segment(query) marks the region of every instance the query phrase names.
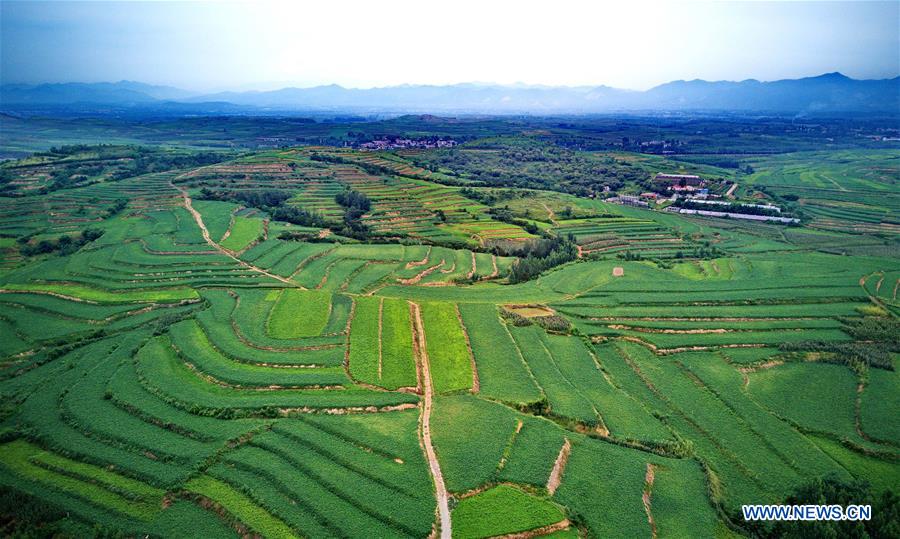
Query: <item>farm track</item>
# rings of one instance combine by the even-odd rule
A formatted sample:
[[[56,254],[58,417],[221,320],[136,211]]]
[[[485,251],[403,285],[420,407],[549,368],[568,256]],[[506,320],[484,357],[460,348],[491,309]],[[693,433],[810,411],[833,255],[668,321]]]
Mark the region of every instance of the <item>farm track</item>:
[[[547,204],[542,202],[542,205],[547,212],[548,214],[548,218],[553,226],[559,226],[559,224],[556,220],[555,217],[555,213]]]
[[[223,254],[232,259],[240,265],[246,268],[294,287],[305,289],[305,288],[294,282],[278,275],[273,274],[265,270],[240,259],[231,251],[221,246],[212,239],[203,221],[201,214],[192,206],[192,201],[185,188],[177,187],[182,194],[185,209],[190,212],[201,231],[204,240],[211,246]]]
[[[451,518],[449,506],[449,497],[437,457],[432,443],[430,427],[430,417],[433,405],[433,386],[430,374],[430,366],[425,339],[424,326],[419,305],[411,302],[410,304],[413,317],[414,343],[414,352],[418,358],[422,370],[424,396],[421,417],[421,431],[424,448],[435,487],[440,526],[440,539],[451,539]]]

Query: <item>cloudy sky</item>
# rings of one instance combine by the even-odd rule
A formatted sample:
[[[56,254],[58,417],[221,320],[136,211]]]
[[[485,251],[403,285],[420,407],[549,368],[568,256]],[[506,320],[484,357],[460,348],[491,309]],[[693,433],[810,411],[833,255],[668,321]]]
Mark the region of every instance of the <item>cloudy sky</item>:
[[[463,82],[518,83],[556,85],[607,85],[638,90],[676,79],[732,80],[793,78],[837,71],[855,78],[886,78],[900,75],[900,2],[802,2],[563,1],[421,0],[385,1],[130,2],[113,1],[23,2],[0,0],[0,79],[3,83],[135,80],[202,91],[338,84],[359,88],[403,84],[449,84]]]

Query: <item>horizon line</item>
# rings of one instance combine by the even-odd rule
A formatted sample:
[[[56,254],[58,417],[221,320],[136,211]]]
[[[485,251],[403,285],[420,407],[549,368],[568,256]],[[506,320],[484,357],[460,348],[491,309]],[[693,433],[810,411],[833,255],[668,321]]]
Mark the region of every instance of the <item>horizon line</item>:
[[[817,74],[800,76],[793,78],[784,78],[764,80],[751,77],[739,80],[694,78],[688,79],[674,79],[654,85],[644,90],[612,86],[603,83],[572,85],[557,85],[542,83],[528,83],[520,81],[509,83],[478,81],[464,81],[449,83],[429,83],[407,82],[387,85],[357,86],[346,85],[334,82],[301,86],[287,81],[269,83],[265,82],[236,84],[236,87],[258,84],[285,85],[266,89],[216,89],[200,90],[182,86],[174,83],[148,82],[130,79],[84,81],[86,80],[62,80],[34,82],[7,82],[0,79],[0,86],[10,86],[14,85],[31,86],[77,84],[89,85],[94,84],[109,84],[132,83],[169,88],[201,94],[234,93],[260,93],[291,89],[304,90],[331,87],[336,87],[346,90],[373,90],[409,87],[438,87],[471,86],[512,88],[551,89],[571,89],[606,88],[629,92],[645,92],[664,85],[684,82],[733,83],[757,82],[768,83],[818,78],[833,75],[839,75],[850,80],[861,81],[887,81],[900,78],[900,70],[896,75],[879,78],[855,78],[838,71],[830,71]]]

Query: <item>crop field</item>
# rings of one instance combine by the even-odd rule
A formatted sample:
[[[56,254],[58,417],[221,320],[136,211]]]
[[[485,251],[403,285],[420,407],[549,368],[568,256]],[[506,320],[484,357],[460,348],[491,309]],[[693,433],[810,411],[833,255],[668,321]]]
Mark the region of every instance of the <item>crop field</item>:
[[[138,149],[113,146],[30,157],[0,165],[16,176],[0,202],[0,479],[5,495],[60,521],[71,536],[90,536],[92,529],[129,536],[355,537],[754,537],[739,515],[742,503],[781,503],[801,487],[824,477],[867,481],[876,495],[900,488],[900,381],[897,370],[900,269],[894,201],[897,152],[857,150],[742,157],[754,172],[732,171],[741,197],[797,195],[801,225],[750,224],[625,206],[569,192],[487,183],[475,165],[510,160],[493,139],[465,148],[459,168],[448,150],[367,151],[321,146],[232,152],[130,175]],[[671,170],[669,158],[616,152],[575,152],[574,163],[631,176]],[[371,206],[355,218],[337,194],[364,194]],[[713,165],[683,164],[675,171],[727,175]],[[503,173],[543,174],[539,160]]]
[[[900,229],[900,199],[896,187],[900,166],[896,153],[889,151],[874,151],[862,152],[849,150],[840,152],[814,152],[790,155],[789,159],[775,157],[749,160],[756,171],[748,180],[748,185],[754,187],[764,186],[776,193],[791,193],[799,195],[798,205],[812,217],[811,226],[818,229],[852,233],[858,235],[897,234]]]

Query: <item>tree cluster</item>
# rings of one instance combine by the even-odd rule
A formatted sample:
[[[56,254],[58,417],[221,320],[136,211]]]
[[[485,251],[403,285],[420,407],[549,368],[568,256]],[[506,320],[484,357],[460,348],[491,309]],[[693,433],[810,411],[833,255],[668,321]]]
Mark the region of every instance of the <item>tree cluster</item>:
[[[425,152],[411,157],[420,167],[431,169],[448,169],[483,186],[505,188],[509,187],[556,190],[583,196],[603,191],[604,186],[616,191],[628,183],[633,183],[649,177],[649,173],[641,168],[611,157],[601,157],[574,151],[531,138],[513,137],[497,137],[469,143],[465,147]]]
[[[563,237],[543,238],[529,241],[523,246],[510,253],[520,258],[511,266],[509,279],[511,283],[525,282],[532,279],[551,268],[577,259],[577,247],[574,237],[570,235]]]
[[[57,252],[62,256],[71,254],[77,251],[83,246],[97,239],[103,235],[104,231],[96,228],[86,228],[77,236],[63,235],[55,240],[44,239],[36,243],[31,243],[29,237],[23,237],[16,240],[20,243],[19,250],[23,256],[33,256]]]
[[[286,201],[293,195],[287,191],[271,189],[263,190],[214,190],[204,187],[201,191],[200,199],[209,200],[226,201],[260,209],[270,214],[272,219],[302,226],[317,227],[330,226],[326,219],[319,213],[310,211],[294,206],[285,205]]]
[[[364,194],[358,191],[353,190],[349,190],[335,195],[335,201],[345,209],[344,216],[344,228],[340,233],[344,235],[357,238],[364,237],[369,233],[369,227],[362,222],[362,216],[372,208],[370,199]]]
[[[249,207],[264,208],[281,206],[286,201],[291,198],[292,194],[287,191],[271,189],[223,191],[215,190],[204,187],[201,191],[200,199],[207,200],[213,200],[234,202]]]
[[[467,187],[460,189],[459,194],[471,200],[482,203],[488,206],[492,206],[500,202],[511,200],[515,198],[523,198],[535,195],[529,191],[521,191],[517,192],[512,190],[479,190]]]
[[[817,341],[799,341],[801,342],[784,343],[779,346],[780,350],[787,352],[821,352],[825,354],[821,360],[830,363],[846,365],[859,374],[864,374],[869,367],[879,368],[887,370],[894,370],[890,351],[879,343],[870,343],[852,342],[848,343]]]

